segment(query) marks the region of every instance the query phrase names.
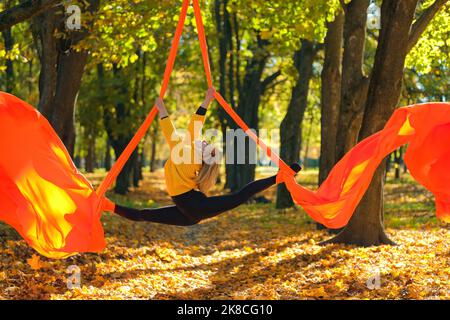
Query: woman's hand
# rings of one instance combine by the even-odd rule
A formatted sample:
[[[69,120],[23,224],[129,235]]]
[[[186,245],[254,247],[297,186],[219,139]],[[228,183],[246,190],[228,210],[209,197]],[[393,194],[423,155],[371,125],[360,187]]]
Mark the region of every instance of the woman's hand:
[[[214,87],[209,87],[207,91],[205,97],[203,104],[202,102],[202,107],[206,109],[207,109],[211,102],[215,99],[214,95],[216,91]]]
[[[159,114],[160,118],[163,118],[168,116],[168,113],[165,107],[163,100],[161,98],[157,98],[155,102],[155,106],[157,107]]]

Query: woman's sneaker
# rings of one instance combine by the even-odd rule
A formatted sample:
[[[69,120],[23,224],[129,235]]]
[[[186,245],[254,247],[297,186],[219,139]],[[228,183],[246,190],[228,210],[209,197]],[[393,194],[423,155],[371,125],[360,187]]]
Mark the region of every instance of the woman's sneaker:
[[[290,177],[291,175],[286,173],[281,170],[280,170],[277,175],[276,180],[276,184],[283,183],[287,177]],[[299,171],[300,172],[302,169],[301,163],[300,161],[290,165],[290,167],[296,174],[293,176],[295,177]]]
[[[298,162],[291,164],[290,167],[293,171],[297,173],[301,171],[302,170],[301,161],[298,161]]]

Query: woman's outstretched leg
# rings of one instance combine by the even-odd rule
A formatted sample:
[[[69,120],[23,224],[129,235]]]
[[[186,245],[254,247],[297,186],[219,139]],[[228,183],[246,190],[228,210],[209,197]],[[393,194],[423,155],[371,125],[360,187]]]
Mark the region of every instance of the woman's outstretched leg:
[[[268,178],[257,180],[250,183],[237,192],[222,196],[206,197],[203,193],[192,190],[191,192],[172,198],[177,206],[169,206],[153,209],[142,209],[142,210],[115,205],[114,212],[127,219],[134,221],[144,221],[165,224],[180,226],[188,226],[196,224],[203,220],[233,209],[246,202],[253,196],[263,191],[276,184],[277,175]],[[301,170],[300,165],[295,164],[290,167],[296,172]]]
[[[238,191],[227,195],[217,196],[208,197],[204,199],[200,205],[200,209],[196,211],[200,216],[196,217],[201,220],[213,217],[224,212],[231,210],[243,204],[248,201],[251,197],[267,189],[272,186],[276,184],[276,175],[271,177],[254,181],[248,184]]]
[[[185,214],[191,216],[195,220],[199,221],[210,218],[237,207],[246,202],[253,196],[263,191],[276,184],[277,175],[267,178],[258,180],[251,182],[238,191],[234,193],[226,195],[209,197],[205,197],[200,201],[196,201],[194,206],[185,208],[182,202],[179,205],[182,211],[187,211]],[[300,172],[301,166],[296,163],[290,166],[296,172]],[[178,201],[176,201],[176,202],[178,206]]]
[[[142,210],[116,205],[114,211],[117,214],[129,220],[136,221],[143,221],[164,224],[180,226],[188,226],[196,224],[198,222],[185,215],[175,206],[168,206],[159,208],[151,209],[142,209]]]

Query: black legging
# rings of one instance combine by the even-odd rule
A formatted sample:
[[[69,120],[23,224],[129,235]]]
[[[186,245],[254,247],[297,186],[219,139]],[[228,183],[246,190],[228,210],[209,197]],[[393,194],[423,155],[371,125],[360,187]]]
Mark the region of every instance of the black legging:
[[[144,221],[181,226],[187,226],[194,225],[205,219],[211,218],[229,210],[233,209],[246,202],[254,195],[270,187],[276,183],[276,176],[275,176],[251,182],[245,186],[238,192],[227,195],[208,197],[201,192],[194,190],[172,197],[173,201],[175,205],[152,209],[144,209],[140,210],[116,205],[115,212],[121,216],[130,220],[137,221]]]

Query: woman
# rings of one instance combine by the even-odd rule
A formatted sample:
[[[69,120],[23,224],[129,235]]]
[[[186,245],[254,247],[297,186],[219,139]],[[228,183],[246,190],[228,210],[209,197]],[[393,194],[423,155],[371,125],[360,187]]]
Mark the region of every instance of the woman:
[[[165,165],[165,178],[168,192],[175,205],[152,209],[144,209],[140,210],[117,205],[116,204],[113,211],[123,217],[135,221],[144,221],[181,226],[188,226],[196,224],[205,219],[210,218],[237,207],[246,202],[254,195],[282,181],[282,177],[277,175],[249,183],[238,192],[226,195],[209,197],[204,194],[215,184],[219,170],[219,165],[217,159],[218,153],[213,146],[209,145],[206,141],[196,141],[204,122],[207,109],[214,97],[215,88],[209,88],[204,101],[192,118],[188,127],[188,132],[183,139],[177,134],[162,100],[157,98],[156,103],[159,113],[161,126],[165,139],[171,149],[171,155]],[[298,163],[290,166],[296,173],[302,169]],[[115,206],[111,202],[108,207]]]

